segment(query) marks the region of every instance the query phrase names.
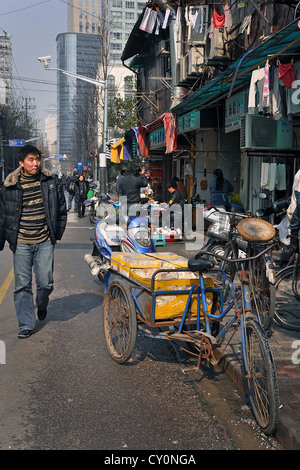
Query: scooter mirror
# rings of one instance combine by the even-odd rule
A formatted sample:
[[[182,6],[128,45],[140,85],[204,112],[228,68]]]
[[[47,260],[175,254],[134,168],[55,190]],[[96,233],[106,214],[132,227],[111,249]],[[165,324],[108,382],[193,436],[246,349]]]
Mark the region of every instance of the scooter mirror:
[[[268,196],[264,193],[258,193],[258,198],[263,199],[264,199]]]

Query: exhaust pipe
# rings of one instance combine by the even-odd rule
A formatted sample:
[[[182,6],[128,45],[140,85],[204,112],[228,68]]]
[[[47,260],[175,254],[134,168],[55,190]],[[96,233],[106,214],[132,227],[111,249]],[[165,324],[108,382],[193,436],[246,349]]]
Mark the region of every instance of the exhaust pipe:
[[[101,269],[101,264],[95,260],[93,256],[89,254],[84,255],[84,259],[89,266],[91,270],[91,274],[94,276],[98,276],[99,273]]]

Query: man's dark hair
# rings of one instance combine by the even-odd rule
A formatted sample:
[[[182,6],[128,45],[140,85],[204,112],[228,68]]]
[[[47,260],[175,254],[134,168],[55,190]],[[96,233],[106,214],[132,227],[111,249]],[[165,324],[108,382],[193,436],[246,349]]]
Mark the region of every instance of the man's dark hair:
[[[133,174],[135,176],[139,176],[141,171],[141,167],[139,167],[139,166],[135,164],[133,165],[128,169],[128,173],[131,174]]]
[[[172,187],[173,189],[177,189],[177,187],[176,182],[171,181],[171,183],[170,181],[167,185],[167,189],[171,188]]]
[[[30,154],[37,155],[41,156],[41,152],[37,147],[30,145],[26,145],[20,149],[19,156],[19,161],[25,162],[24,161],[25,157]]]

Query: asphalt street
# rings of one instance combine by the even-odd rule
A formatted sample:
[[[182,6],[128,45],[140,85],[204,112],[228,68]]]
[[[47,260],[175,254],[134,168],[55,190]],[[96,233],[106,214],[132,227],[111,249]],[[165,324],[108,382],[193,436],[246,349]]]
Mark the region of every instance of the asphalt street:
[[[176,451],[193,450],[280,449],[275,440],[265,438],[257,428],[243,398],[227,376],[219,368],[215,371],[207,370],[202,373],[188,372],[186,368],[194,364],[193,357],[166,342],[138,337],[132,362],[121,366],[113,362],[107,352],[103,337],[101,320],[103,296],[103,288],[99,281],[91,275],[88,265],[84,262],[84,255],[91,252],[92,227],[86,217],[79,220],[74,212],[69,212],[66,232],[62,240],[57,244],[55,255],[55,288],[51,296],[47,319],[43,322],[37,321],[35,334],[24,340],[17,339],[17,325],[13,302],[12,255],[7,245],[1,254],[0,285],[0,341],[5,347],[5,359],[0,366],[0,449],[27,450],[154,450]],[[174,247],[179,252],[185,248],[182,244]]]

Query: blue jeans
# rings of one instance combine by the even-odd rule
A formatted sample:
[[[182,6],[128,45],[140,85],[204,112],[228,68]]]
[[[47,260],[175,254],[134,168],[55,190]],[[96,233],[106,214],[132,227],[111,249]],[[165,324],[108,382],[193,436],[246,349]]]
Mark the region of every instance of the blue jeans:
[[[74,198],[74,210],[77,211],[78,209],[77,201],[75,195],[75,194],[68,193],[68,209],[71,209],[72,205],[72,202]]]
[[[35,315],[33,302],[32,279],[32,268],[35,274],[36,286],[36,304],[39,309],[43,310],[47,307],[50,294],[53,290],[54,246],[49,239],[44,242],[37,244],[18,244],[13,258],[14,266],[15,285],[14,296],[15,307],[19,326],[20,329],[28,329],[33,330],[35,325]]]

